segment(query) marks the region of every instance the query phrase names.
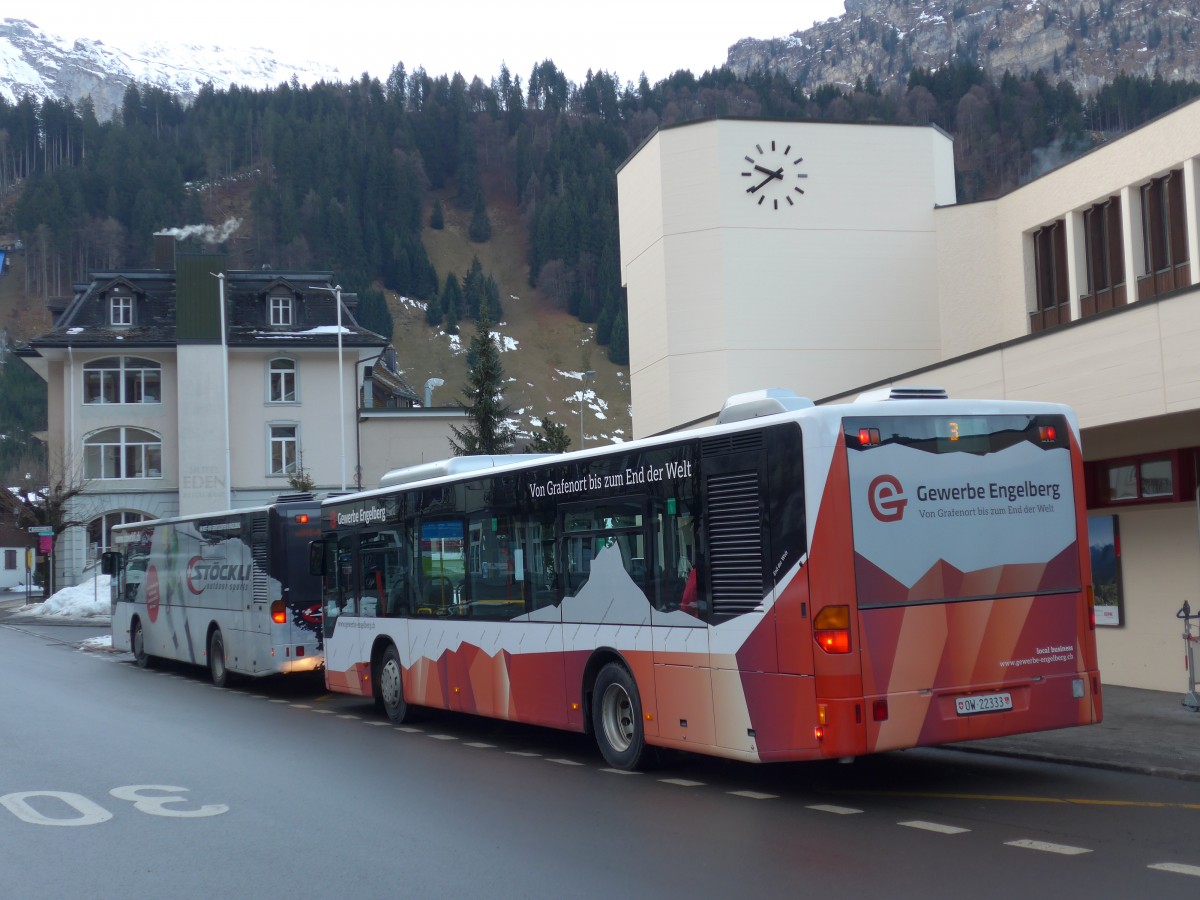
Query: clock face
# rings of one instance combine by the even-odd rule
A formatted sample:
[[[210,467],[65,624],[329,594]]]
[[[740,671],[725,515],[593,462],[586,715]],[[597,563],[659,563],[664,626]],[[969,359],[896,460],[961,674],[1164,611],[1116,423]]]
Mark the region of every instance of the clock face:
[[[805,194],[802,184],[807,174],[799,170],[804,157],[794,154],[792,145],[779,143],[774,140],[755,145],[755,154],[743,157],[747,165],[740,174],[745,185],[745,192],[758,206],[777,210],[793,206]]]

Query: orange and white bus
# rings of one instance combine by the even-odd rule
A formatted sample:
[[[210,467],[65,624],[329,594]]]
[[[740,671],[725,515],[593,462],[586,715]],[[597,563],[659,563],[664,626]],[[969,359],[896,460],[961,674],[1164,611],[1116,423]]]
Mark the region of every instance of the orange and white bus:
[[[636,768],[647,747],[672,748],[755,762],[835,758],[1098,722],[1102,716],[1078,426],[1070,408],[1055,404],[951,399],[935,389],[895,389],[881,398],[820,407],[782,390],[731,397],[715,426],[576,453],[508,462],[505,457],[462,458],[390,473],[387,487],[322,502],[323,539],[312,546],[312,569],[322,576],[326,682],[331,690],[372,698],[398,723],[417,705],[591,733],[610,766]]]

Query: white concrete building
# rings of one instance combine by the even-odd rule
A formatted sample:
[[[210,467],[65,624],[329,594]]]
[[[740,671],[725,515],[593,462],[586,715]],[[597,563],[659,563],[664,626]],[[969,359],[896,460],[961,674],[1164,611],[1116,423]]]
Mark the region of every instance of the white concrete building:
[[[1074,406],[1081,420],[1094,544],[1107,544],[1108,558],[1095,554],[1097,583],[1111,575],[1099,632],[1102,672],[1109,683],[1164,690],[1184,690],[1182,624],[1174,615],[1185,599],[1200,606],[1200,514],[1196,497],[1200,447],[1200,190],[1200,103],[1193,102],[997,200],[956,205],[950,141],[937,129],[799,122],[714,120],[660,130],[618,172],[623,278],[628,290],[634,431],[639,436],[711,421],[728,394],[762,387],[787,386],[820,402],[839,402],[880,384],[935,384],[957,396],[1060,401]],[[778,190],[793,203],[758,200],[760,192]]]

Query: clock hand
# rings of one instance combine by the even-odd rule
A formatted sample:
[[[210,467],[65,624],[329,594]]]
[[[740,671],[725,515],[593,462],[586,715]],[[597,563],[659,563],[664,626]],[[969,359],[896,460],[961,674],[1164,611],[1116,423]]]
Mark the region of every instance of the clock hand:
[[[781,167],[776,170],[771,170],[756,164],[754,168],[759,171],[767,174],[774,178],[783,179],[783,168]]]
[[[766,178],[758,184],[747,189],[747,192],[752,194],[756,192],[765,185],[776,177],[776,173],[770,172]]]

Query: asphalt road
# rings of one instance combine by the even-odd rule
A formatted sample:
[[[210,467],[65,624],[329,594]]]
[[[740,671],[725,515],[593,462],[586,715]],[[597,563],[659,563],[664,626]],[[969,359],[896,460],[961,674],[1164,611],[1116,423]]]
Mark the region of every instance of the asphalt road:
[[[656,771],[629,775],[608,770],[588,738],[435,712],[398,729],[360,700],[326,694],[318,679],[280,679],[215,690],[200,670],[177,667],[140,671],[122,655],[82,651],[42,631],[0,626],[0,682],[5,687],[0,744],[0,869],[6,898],[111,897],[556,897],[1041,897],[1075,892],[1097,896],[1197,897],[1200,889],[1200,784],[948,750],[907,751],[853,762],[762,767],[673,754]]]

